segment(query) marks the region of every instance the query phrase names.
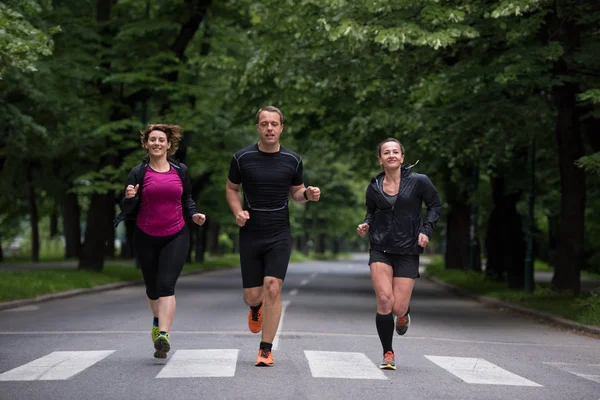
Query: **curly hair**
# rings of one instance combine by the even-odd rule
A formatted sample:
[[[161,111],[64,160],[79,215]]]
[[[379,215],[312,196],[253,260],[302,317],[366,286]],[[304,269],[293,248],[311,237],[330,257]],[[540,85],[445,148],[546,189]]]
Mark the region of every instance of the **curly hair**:
[[[171,156],[177,151],[179,143],[182,138],[182,132],[181,128],[177,125],[163,124],[148,124],[144,130],[140,132],[141,145],[144,149],[147,142],[148,142],[149,136],[152,131],[160,131],[165,133],[167,137],[167,141],[172,144],[167,154]]]

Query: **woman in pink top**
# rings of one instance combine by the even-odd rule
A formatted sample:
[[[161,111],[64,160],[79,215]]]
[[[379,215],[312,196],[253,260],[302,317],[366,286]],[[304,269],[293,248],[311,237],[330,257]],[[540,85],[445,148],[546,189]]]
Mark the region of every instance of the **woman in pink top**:
[[[174,316],[176,308],[174,293],[175,285],[184,265],[189,247],[189,234],[185,221],[190,220],[201,226],[205,221],[205,215],[198,212],[191,196],[191,187],[186,165],[167,157],[174,154],[182,137],[180,127],[175,125],[156,124],[147,126],[141,133],[141,142],[149,156],[140,164],[134,167],[128,175],[124,198],[121,204],[122,213],[117,217],[117,223],[124,219],[133,219],[137,222],[134,237],[134,248],[144,279],[148,301],[154,317],[151,335],[155,350],[154,357],[165,359],[170,348],[169,332]]]

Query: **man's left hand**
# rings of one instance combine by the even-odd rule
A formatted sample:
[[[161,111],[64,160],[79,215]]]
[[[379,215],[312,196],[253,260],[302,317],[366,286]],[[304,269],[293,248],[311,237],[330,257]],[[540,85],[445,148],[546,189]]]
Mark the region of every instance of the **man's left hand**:
[[[306,189],[306,197],[307,197],[309,201],[319,201],[320,197],[320,189],[317,187],[308,186]]]

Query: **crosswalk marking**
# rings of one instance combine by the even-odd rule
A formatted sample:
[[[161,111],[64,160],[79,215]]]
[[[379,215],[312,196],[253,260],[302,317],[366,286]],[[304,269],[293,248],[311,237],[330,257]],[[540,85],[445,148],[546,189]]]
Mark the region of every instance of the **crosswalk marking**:
[[[177,350],[155,378],[187,378],[210,377],[233,377],[235,374],[239,349],[204,349],[202,350]]]
[[[575,375],[595,382],[600,384],[600,364],[580,364],[557,362],[543,362],[547,365],[553,366],[567,372]]]
[[[388,378],[385,375],[364,353],[346,352],[314,351],[305,350],[304,352],[309,364],[312,376],[316,378],[333,378],[356,379],[373,379],[384,380]]]
[[[107,351],[56,351],[9,371],[0,374],[0,381],[20,381],[43,380],[66,380],[112,354],[115,350]]]
[[[0,381],[66,380],[93,366],[116,351],[105,350],[103,351],[56,351],[18,367],[0,374]],[[155,378],[193,378],[216,377],[235,377],[236,371],[239,349],[190,349],[174,351]],[[317,378],[358,379],[385,380],[392,376],[381,371],[373,361],[363,353],[355,352],[341,352],[304,350],[304,352],[312,377]],[[543,386],[480,358],[432,356],[423,356],[468,384],[504,385],[540,387]],[[581,364],[561,362],[542,362],[563,371],[600,384],[600,364]]]
[[[429,356],[424,356],[434,363],[466,382],[474,384],[509,385],[516,386],[528,386],[541,387],[542,385],[505,370],[481,358],[455,357]]]

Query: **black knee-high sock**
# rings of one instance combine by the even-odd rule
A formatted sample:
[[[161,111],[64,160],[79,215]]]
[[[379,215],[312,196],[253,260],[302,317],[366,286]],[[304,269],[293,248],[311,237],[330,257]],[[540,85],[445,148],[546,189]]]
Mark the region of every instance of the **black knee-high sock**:
[[[377,313],[376,316],[376,324],[377,330],[383,349],[384,354],[388,351],[393,351],[392,346],[392,342],[394,330],[394,321],[393,314],[391,313],[385,315]]]

